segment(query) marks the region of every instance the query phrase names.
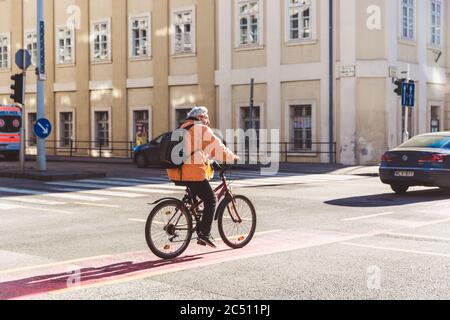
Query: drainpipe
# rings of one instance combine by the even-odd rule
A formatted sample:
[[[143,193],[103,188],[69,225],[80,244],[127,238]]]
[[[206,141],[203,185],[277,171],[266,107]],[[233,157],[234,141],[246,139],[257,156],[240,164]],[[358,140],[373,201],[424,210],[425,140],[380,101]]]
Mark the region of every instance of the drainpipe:
[[[335,140],[334,131],[334,60],[334,35],[333,16],[334,12],[333,7],[333,0],[329,0],[329,148],[330,152],[329,157],[330,164],[335,163],[335,157],[333,151],[337,153],[334,149],[335,145],[334,144]]]

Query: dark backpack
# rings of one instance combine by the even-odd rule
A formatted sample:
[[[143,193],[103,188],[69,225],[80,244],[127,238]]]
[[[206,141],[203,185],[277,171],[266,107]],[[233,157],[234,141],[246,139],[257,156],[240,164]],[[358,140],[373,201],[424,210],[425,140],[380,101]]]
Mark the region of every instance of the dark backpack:
[[[195,124],[192,124],[182,129],[180,128],[175,131],[171,133],[166,134],[162,139],[161,143],[160,160],[161,164],[164,169],[180,169],[184,164],[187,158],[184,154],[184,143],[185,133],[195,126]],[[179,148],[178,157],[177,159],[173,159],[172,155],[173,155],[175,148]],[[175,139],[176,136],[179,139]]]

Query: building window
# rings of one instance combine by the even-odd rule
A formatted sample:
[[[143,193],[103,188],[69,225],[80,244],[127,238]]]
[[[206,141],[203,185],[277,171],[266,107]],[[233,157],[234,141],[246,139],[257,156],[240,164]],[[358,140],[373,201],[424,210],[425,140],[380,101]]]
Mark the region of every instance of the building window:
[[[304,40],[308,40],[312,38],[311,22],[312,16],[312,0],[288,0],[288,5],[289,41]]]
[[[57,29],[57,63],[60,64],[74,63],[74,32],[70,29],[66,27],[62,27]]]
[[[111,39],[110,20],[105,21],[93,23],[92,48],[92,52],[94,62],[95,61],[110,60],[111,54]]]
[[[146,57],[150,56],[150,37],[151,33],[150,28],[150,19],[148,15],[144,17],[135,17],[131,18],[131,57],[134,58]]]
[[[37,119],[37,114],[35,113],[28,113],[27,122],[27,146],[30,147],[35,147],[37,144],[37,139],[35,134],[34,133],[34,127],[36,123]]]
[[[26,43],[26,47],[29,52],[30,52],[32,59],[32,63],[35,67],[36,66],[37,56],[37,35],[35,31],[31,32],[27,32],[25,36]]]
[[[408,40],[415,40],[415,26],[416,24],[415,19],[416,21],[415,14],[415,0],[402,0],[402,38]]]
[[[239,37],[239,46],[245,46],[259,44],[261,36],[260,13],[260,0],[254,0],[250,1],[238,1],[238,15]]]
[[[149,111],[147,110],[135,110],[137,111],[133,111],[133,140],[134,144],[138,146],[140,145],[147,144],[149,141]]]
[[[10,67],[10,39],[9,35],[0,35],[0,69],[9,69]]]
[[[194,10],[186,10],[174,12],[174,16],[173,29],[174,27],[173,53],[176,54],[192,53],[195,52],[194,43],[195,45],[195,19]]]
[[[192,110],[190,109],[176,109],[175,118],[176,124],[175,122],[176,128],[178,128],[186,121],[188,113]]]
[[[439,46],[443,43],[441,43],[442,31],[442,5],[441,1],[437,0],[432,0],[431,3],[431,44],[434,45]]]
[[[73,130],[74,126],[73,119],[73,113],[71,112],[61,112],[60,115],[60,141],[59,143],[60,147],[70,147],[71,145],[71,141],[73,141]]]
[[[109,113],[106,111],[97,111],[94,113],[95,125],[95,147],[98,148],[109,148],[110,146],[110,132]]]
[[[440,107],[438,106],[431,106],[431,124],[430,122],[431,128],[431,132],[439,132],[440,130]]]
[[[300,151],[311,151],[313,146],[312,135],[312,105],[295,105],[290,107],[291,129],[290,142],[290,146],[291,150]]]

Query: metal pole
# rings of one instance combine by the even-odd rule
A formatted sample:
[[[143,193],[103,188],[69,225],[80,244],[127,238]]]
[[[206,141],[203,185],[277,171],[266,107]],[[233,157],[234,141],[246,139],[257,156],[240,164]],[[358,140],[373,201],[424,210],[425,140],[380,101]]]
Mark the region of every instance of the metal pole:
[[[45,118],[45,91],[44,80],[42,76],[45,72],[45,68],[43,71],[42,69],[45,64],[45,57],[43,44],[45,44],[41,40],[44,36],[44,9],[43,0],[37,0],[37,64],[38,68],[37,81],[37,120]],[[37,148],[38,154],[37,158],[38,170],[41,171],[47,171],[46,154],[45,143],[45,139],[37,138]]]
[[[24,70],[23,75],[23,85],[22,96],[21,115],[21,119],[20,140],[20,150],[19,157],[20,167],[20,171],[22,174],[25,170],[25,138],[26,140],[25,133],[25,101],[26,79],[26,73]],[[24,62],[23,65],[25,64]]]
[[[335,144],[334,129],[334,60],[334,50],[333,27],[334,21],[333,17],[334,11],[333,4],[333,0],[329,0],[329,147],[330,153],[329,160],[330,164],[335,163],[335,156],[333,152],[334,142]]]
[[[249,108],[250,116],[250,129],[254,129],[254,115],[253,117],[254,111],[254,80],[252,77],[251,81],[250,94],[250,104]]]
[[[404,132],[404,143],[408,141],[409,139],[409,108],[405,106],[404,105],[405,111],[405,119],[404,123],[405,127]]]

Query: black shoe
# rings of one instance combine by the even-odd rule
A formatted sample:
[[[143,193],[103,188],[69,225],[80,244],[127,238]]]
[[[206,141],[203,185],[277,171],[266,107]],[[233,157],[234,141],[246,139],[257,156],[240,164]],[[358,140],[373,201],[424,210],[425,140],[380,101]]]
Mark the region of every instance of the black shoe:
[[[206,236],[200,233],[198,235],[198,244],[204,246],[208,246],[215,249],[216,248],[217,248],[215,244],[214,243],[214,238],[213,240],[212,236]]]

